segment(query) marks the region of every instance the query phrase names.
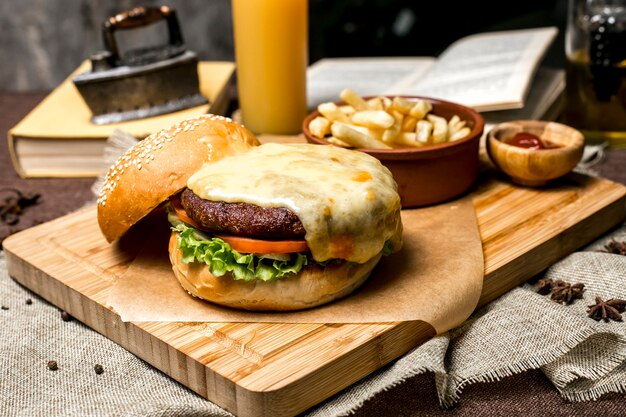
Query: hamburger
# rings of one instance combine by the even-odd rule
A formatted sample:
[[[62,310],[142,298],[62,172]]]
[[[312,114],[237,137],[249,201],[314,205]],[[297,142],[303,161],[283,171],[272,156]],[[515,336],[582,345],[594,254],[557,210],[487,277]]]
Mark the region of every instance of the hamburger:
[[[104,236],[110,242],[122,236],[133,224],[158,207],[165,204],[172,230],[169,242],[169,255],[174,274],[184,289],[192,295],[220,305],[250,310],[296,310],[317,306],[348,295],[365,281],[381,258],[400,249],[402,242],[402,225],[400,217],[400,199],[390,172],[376,159],[364,153],[335,147],[306,144],[259,144],[257,139],[244,127],[226,118],[215,116],[204,116],[187,121],[149,137],[127,152],[109,171],[98,200],[98,221]]]

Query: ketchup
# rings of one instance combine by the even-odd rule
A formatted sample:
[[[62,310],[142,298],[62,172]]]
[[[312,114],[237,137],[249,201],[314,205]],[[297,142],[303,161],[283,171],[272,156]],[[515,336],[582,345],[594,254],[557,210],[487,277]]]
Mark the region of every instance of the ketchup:
[[[510,145],[530,149],[548,149],[560,147],[553,143],[543,140],[537,136],[533,134],[525,132],[519,132],[512,137],[504,140],[504,142]]]

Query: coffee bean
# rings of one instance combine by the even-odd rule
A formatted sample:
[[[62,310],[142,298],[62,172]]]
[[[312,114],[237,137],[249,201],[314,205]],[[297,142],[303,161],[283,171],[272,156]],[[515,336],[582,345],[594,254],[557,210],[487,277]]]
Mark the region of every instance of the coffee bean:
[[[47,365],[50,370],[54,371],[58,370],[58,365],[56,361],[52,360],[51,360],[49,361],[48,361]]]
[[[31,298],[27,298],[29,299],[26,299],[25,303],[28,305],[31,305],[33,303]]]
[[[97,375],[102,374],[104,371],[103,365],[97,364],[94,366],[94,370]]]
[[[62,311],[61,313],[61,317],[63,321],[68,322],[72,320],[73,318],[70,314],[65,311]]]

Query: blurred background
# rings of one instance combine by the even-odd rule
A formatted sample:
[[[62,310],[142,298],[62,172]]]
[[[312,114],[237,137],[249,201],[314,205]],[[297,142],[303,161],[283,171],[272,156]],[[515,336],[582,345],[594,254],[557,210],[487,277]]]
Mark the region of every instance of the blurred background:
[[[309,58],[310,64],[324,57],[355,56],[436,56],[454,41],[466,35],[479,32],[554,25],[560,29],[559,36],[553,44],[544,61],[544,65],[563,68],[564,64],[564,41],[567,0],[527,0],[523,2],[482,1],[464,2],[419,2],[408,0],[309,0]],[[195,51],[202,60],[234,60],[234,51],[230,0],[133,1],[129,0],[3,0],[0,4],[0,51],[0,91],[43,91],[52,89],[70,74],[90,54],[102,48],[101,25],[107,17],[140,5],[149,6],[168,5],[176,10],[188,49]],[[122,49],[157,44],[166,40],[165,26],[155,25],[125,33],[117,39]]]

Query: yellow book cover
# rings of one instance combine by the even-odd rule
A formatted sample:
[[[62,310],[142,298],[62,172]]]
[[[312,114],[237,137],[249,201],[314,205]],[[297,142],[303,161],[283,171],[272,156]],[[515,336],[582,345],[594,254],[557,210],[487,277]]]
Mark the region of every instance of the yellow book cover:
[[[89,69],[89,62],[85,61],[78,68],[27,115],[8,132],[9,149],[14,167],[21,177],[95,177],[101,174],[103,153],[107,140],[117,129],[138,138],[143,138],[152,133],[167,127],[183,119],[206,113],[224,114],[228,108],[229,98],[228,88],[236,66],[231,62],[199,62],[198,69],[201,94],[209,100],[208,104],[154,117],[106,125],[97,125],[90,122],[91,113],[72,81],[73,76]]]

